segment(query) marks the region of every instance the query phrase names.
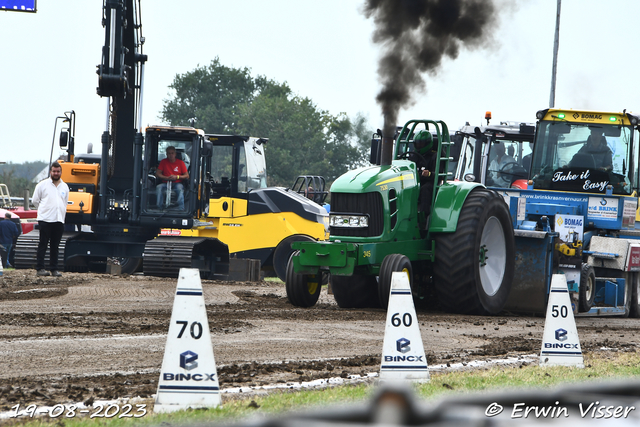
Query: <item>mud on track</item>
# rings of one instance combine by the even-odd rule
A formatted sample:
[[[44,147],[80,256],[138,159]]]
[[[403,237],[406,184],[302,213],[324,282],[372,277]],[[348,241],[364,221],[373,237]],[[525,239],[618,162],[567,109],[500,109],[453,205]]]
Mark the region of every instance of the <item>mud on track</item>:
[[[36,277],[33,270],[6,270],[0,289],[0,411],[7,411],[16,403],[50,405],[130,397],[155,395],[177,280],[137,276],[113,276],[85,273],[65,273],[62,278]],[[203,281],[209,323],[221,388],[295,382],[378,372],[386,313],[380,309],[340,310],[324,289],[319,304],[309,309],[295,308],[287,301],[283,283],[277,282],[251,283]],[[418,308],[417,313],[429,364],[444,364],[540,353],[544,318],[507,316],[488,317],[446,315],[431,304]],[[583,351],[638,351],[640,319],[578,318],[577,323]]]

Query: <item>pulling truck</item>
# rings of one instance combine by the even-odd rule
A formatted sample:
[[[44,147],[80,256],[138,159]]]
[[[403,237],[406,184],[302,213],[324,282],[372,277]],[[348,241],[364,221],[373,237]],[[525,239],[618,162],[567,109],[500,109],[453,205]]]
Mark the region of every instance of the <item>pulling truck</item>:
[[[479,314],[496,313],[503,309],[510,291],[513,275],[513,229],[508,208],[501,196],[476,182],[448,182],[451,141],[449,131],[444,121],[412,120],[405,124],[394,140],[388,136],[382,137],[382,161],[377,161],[375,139],[372,143],[372,158],[375,164],[348,172],[335,180],[330,189],[330,236],[328,242],[296,242],[291,246],[296,250],[287,268],[286,289],[290,302],[298,306],[313,306],[317,301],[324,276],[330,274],[331,289],[339,307],[386,307],[388,303],[392,272],[407,272],[415,296],[423,295],[425,287],[433,284],[442,307],[449,312]],[[426,130],[435,135],[436,166],[430,216],[418,211],[420,188],[418,164],[423,161],[414,149],[414,137],[419,130]]]
[[[203,277],[225,275],[228,271],[229,254],[227,246],[218,240],[210,238],[177,237],[168,242],[156,238],[162,228],[188,229],[202,225],[199,219],[210,203],[204,183],[207,179],[204,158],[211,155],[213,145],[205,139],[203,131],[190,127],[151,126],[143,130],[141,123],[143,71],[147,58],[142,52],[144,40],[141,33],[139,0],[104,0],[102,21],[105,28],[105,42],[102,52],[102,60],[98,68],[98,95],[107,99],[106,130],[102,133],[100,163],[75,162],[73,139],[66,134],[61,140],[61,146],[68,150],[68,162],[62,163],[63,179],[69,184],[70,192],[66,221],[69,226],[90,226],[90,231],[66,231],[61,242],[59,259],[64,261],[65,270],[82,270],[104,267],[109,258],[120,258],[126,261],[122,271],[135,271],[144,258],[145,273],[163,276],[176,276],[181,267],[199,268]],[[147,178],[149,170],[156,168],[164,149],[171,144],[188,162],[189,179],[184,182],[185,208],[175,205],[175,189],[167,192],[166,203],[156,201],[156,184]],[[19,237],[16,249],[16,268],[34,268],[38,235],[35,231]]]
[[[610,315],[639,317],[640,313],[639,289],[640,285],[640,231],[637,220],[639,180],[638,158],[640,150],[639,129],[639,117],[625,111],[616,113],[576,110],[546,109],[538,112],[531,167],[527,189],[512,188],[498,190],[509,204],[516,243],[516,263],[514,285],[504,309],[516,312],[538,314],[545,314],[552,273],[562,273],[566,276],[574,310],[577,315]],[[592,139],[592,134],[601,135],[601,148],[585,147]],[[603,162],[597,156],[608,156],[612,160]]]

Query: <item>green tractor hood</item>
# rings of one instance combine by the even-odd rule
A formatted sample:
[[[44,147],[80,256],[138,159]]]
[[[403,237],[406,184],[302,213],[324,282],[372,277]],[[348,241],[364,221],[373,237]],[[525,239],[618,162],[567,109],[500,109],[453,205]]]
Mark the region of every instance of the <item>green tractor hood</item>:
[[[348,193],[359,193],[376,191],[380,191],[380,187],[386,185],[398,186],[401,188],[415,187],[417,183],[415,165],[413,162],[404,160],[395,160],[392,165],[376,165],[365,167],[350,171],[337,178],[331,187],[331,192]]]

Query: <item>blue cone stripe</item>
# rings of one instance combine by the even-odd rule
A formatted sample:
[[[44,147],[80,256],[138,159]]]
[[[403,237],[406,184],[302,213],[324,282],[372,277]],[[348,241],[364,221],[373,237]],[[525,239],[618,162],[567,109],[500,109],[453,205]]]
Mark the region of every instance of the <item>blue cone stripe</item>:
[[[391,295],[411,295],[411,291],[399,290],[395,290],[397,291],[391,291]]]
[[[560,355],[564,356],[565,355],[569,356],[576,355],[582,355],[582,352],[568,352],[550,351],[545,351],[541,352],[541,355]]]
[[[400,369],[404,370],[423,369],[428,370],[428,366],[426,365],[417,366],[405,365],[399,365],[395,366],[391,365],[383,365],[382,364],[381,369]]]
[[[209,386],[179,386],[163,385],[159,385],[159,391],[215,391],[219,391],[219,387],[213,386],[207,387]]]
[[[178,291],[177,290],[176,295],[185,296],[201,296],[204,294],[201,292],[192,292],[182,291]]]

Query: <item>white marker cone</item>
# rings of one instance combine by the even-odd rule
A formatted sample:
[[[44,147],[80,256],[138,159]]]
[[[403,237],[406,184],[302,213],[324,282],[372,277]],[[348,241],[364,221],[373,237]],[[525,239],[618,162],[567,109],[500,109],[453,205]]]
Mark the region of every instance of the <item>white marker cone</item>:
[[[584,362],[567,285],[565,274],[554,274],[552,278],[541,351],[540,358],[540,366],[553,366],[558,365],[584,367]]]
[[[171,412],[188,408],[217,407],[221,402],[219,384],[201,282],[198,269],[183,268],[180,270],[173,308],[154,408],[154,412],[159,413]]]
[[[428,367],[409,281],[407,274],[403,272],[394,272],[392,275],[390,291],[380,373],[380,381],[386,381],[407,380],[415,382],[428,382],[430,378]]]

